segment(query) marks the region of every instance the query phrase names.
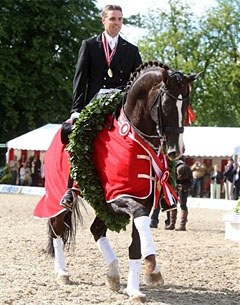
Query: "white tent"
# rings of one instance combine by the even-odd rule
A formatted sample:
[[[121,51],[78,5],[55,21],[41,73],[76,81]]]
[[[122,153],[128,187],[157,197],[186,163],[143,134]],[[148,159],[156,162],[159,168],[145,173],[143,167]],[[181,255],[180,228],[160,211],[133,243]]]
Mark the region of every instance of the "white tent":
[[[61,126],[61,124],[47,124],[43,126],[27,133],[22,135],[7,142],[7,145],[8,149],[24,150],[39,151],[46,151],[48,148],[51,142],[57,131]]]
[[[61,126],[61,124],[47,124],[43,126],[27,133],[13,139],[7,142],[7,147],[6,160],[7,164],[13,157],[15,154],[19,160],[20,159],[22,151],[27,151],[26,157],[28,158],[34,155],[37,150],[39,153],[40,160],[43,161],[45,153],[49,146],[50,146],[51,142],[57,131]]]
[[[185,156],[196,157],[196,156],[205,157],[219,157],[226,158],[233,155],[237,146],[239,145],[240,139],[240,128],[226,127],[185,127],[183,136],[185,145]],[[7,144],[8,150],[12,149],[17,150],[22,150],[41,151],[45,152],[48,148],[53,138],[57,131],[61,126],[61,124],[48,124],[41,127],[16,138],[11,140]]]
[[[235,148],[234,153],[236,155],[240,155],[240,146],[239,146]]]
[[[195,157],[193,156],[206,157],[220,157],[227,158],[233,155],[236,147],[240,144],[240,128],[228,127],[185,127],[183,138],[184,138],[185,148],[185,155]]]

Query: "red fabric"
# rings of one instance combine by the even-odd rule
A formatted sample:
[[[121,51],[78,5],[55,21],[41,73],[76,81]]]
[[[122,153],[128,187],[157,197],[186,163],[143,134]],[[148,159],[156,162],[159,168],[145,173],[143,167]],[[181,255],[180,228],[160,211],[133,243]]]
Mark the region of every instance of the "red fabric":
[[[187,114],[186,118],[185,125],[190,125],[194,122],[195,118],[195,114],[194,114],[193,110],[190,105],[187,107]]]
[[[151,192],[151,182],[149,177],[152,175],[151,170],[151,164],[149,156],[142,147],[138,145],[132,140],[129,137],[120,135],[118,122],[115,119],[113,123],[114,125],[110,131],[107,127],[101,131],[94,142],[94,162],[103,187],[106,201],[111,201],[126,194],[139,198],[145,198],[149,196]],[[111,119],[110,115],[107,120],[106,126],[109,126]],[[139,174],[148,175],[145,177],[138,177]],[[137,157],[139,156],[146,156],[144,157]]]
[[[111,116],[108,116],[105,128],[99,133],[93,144],[93,159],[104,190],[105,200],[109,202],[125,195],[138,198],[146,198],[151,194],[152,188],[152,166],[157,176],[156,184],[157,202],[162,189],[169,205],[171,205],[171,195],[175,197],[175,193],[167,181],[169,175],[166,159],[163,155],[157,156],[155,152],[140,138],[123,118],[121,124],[114,119],[113,126],[109,131],[108,127],[111,121]],[[67,188],[68,177],[70,168],[68,154],[65,150],[65,145],[61,144],[60,133],[60,129],[55,136],[45,156],[44,164],[46,193],[38,203],[34,211],[34,216],[42,218],[49,218],[60,214],[63,210],[59,203]]]
[[[9,161],[13,160],[14,158],[14,150],[12,147],[9,151]]]
[[[64,209],[59,204],[62,197],[67,190],[67,186],[70,167],[69,162],[69,156],[65,149],[65,145],[62,144],[60,136],[61,127],[56,134],[50,146],[45,155],[44,162],[45,184],[46,193],[40,200],[37,204],[34,211],[33,216],[41,218],[48,218],[53,217],[61,213]]]

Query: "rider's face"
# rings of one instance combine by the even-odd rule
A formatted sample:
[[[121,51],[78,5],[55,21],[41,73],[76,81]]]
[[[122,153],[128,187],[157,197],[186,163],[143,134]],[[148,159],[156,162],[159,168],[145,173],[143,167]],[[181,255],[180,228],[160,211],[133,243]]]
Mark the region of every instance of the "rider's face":
[[[112,11],[108,11],[107,13],[107,17],[103,17],[102,20],[105,30],[111,37],[114,37],[119,34],[120,31],[123,23],[123,19],[122,12],[118,10],[114,10]]]

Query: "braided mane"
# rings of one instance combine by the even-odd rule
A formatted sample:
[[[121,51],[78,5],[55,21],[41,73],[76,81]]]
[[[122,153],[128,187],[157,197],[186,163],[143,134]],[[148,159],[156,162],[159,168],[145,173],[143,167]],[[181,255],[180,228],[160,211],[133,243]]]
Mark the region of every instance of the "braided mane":
[[[127,84],[126,83],[125,91],[127,92],[130,88],[132,85],[143,71],[152,67],[160,67],[166,69],[164,70],[169,70],[170,68],[166,65],[160,62],[156,61],[149,61],[140,65],[132,75]]]

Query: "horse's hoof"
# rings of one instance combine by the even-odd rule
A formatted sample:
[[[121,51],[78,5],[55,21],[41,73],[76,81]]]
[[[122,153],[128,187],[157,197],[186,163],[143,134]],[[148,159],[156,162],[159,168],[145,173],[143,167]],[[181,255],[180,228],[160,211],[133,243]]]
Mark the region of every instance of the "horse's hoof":
[[[158,267],[155,267],[155,270],[152,272],[147,274],[146,272],[144,276],[144,281],[146,285],[150,287],[163,286],[164,284],[164,280],[160,271]]]
[[[120,279],[118,267],[118,261],[117,259],[113,261],[112,261],[110,265],[109,266],[109,270],[107,274],[107,285],[111,290],[115,291],[119,291],[120,289]]]
[[[129,298],[130,301],[132,302],[141,303],[145,303],[146,301],[146,295],[142,294],[140,295],[134,295]]]
[[[125,290],[124,288],[123,293],[128,295],[131,302],[142,303],[146,302],[146,295],[142,293],[138,290],[128,291],[126,288]]]
[[[116,276],[118,277],[115,277],[107,275],[107,286],[113,291],[119,291],[120,289],[120,277]]]
[[[60,285],[71,285],[72,283],[72,281],[70,279],[70,275],[66,273],[67,274],[58,274],[57,277],[57,283]]]

